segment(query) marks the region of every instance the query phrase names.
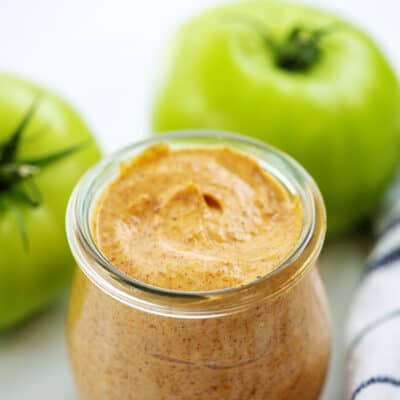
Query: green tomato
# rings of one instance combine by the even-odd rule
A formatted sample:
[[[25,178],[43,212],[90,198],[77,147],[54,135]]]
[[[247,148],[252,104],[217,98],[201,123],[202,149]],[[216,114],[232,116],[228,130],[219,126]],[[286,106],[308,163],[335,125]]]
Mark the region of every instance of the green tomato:
[[[273,1],[244,2],[222,6],[194,19],[183,27],[177,38],[169,66],[154,107],[153,130],[158,131],[192,128],[209,128],[234,131],[258,138],[278,147],[296,158],[313,176],[321,188],[327,206],[330,235],[351,230],[374,210],[397,165],[400,146],[400,99],[398,82],[394,71],[373,41],[358,29],[330,14],[306,6]]]
[[[69,283],[74,264],[66,239],[64,218],[68,199],[75,184],[85,170],[100,158],[100,152],[86,125],[73,108],[58,96],[36,85],[21,79],[0,73],[0,256],[0,330],[13,326],[37,310],[53,301]]]

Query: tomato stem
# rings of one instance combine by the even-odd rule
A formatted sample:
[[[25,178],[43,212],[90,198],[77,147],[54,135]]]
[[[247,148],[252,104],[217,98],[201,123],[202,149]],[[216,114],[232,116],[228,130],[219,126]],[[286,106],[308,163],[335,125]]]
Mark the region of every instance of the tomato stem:
[[[18,181],[24,180],[37,174],[39,170],[39,168],[35,166],[27,164],[18,164],[10,163],[8,164],[0,165],[0,190],[7,190],[10,186]]]
[[[225,15],[225,17],[229,17],[230,21],[235,21],[250,26],[258,32],[267,48],[272,52],[275,63],[281,69],[292,72],[302,72],[308,70],[318,62],[322,54],[321,42],[324,37],[333,30],[331,26],[323,28],[309,29],[299,25],[294,26],[283,39],[278,39],[270,34],[261,21],[253,17],[242,15]]]
[[[321,40],[330,30],[328,29],[318,29],[310,30],[300,26],[296,26],[291,30],[283,40],[279,41],[267,34],[263,37],[266,44],[273,52],[277,66],[288,71],[298,72],[307,70],[317,63],[320,58],[322,53]]]
[[[33,179],[46,167],[55,163],[81,150],[89,144],[88,141],[82,142],[40,157],[28,160],[18,160],[17,157],[18,150],[21,145],[24,131],[34,116],[39,106],[40,100],[37,95],[31,105],[13,132],[8,139],[0,144],[0,205],[13,209],[16,214],[16,219],[25,251],[28,247],[28,240],[26,227],[22,211],[18,206],[27,206],[31,208],[38,207],[42,204],[42,196],[40,190],[36,185]]]

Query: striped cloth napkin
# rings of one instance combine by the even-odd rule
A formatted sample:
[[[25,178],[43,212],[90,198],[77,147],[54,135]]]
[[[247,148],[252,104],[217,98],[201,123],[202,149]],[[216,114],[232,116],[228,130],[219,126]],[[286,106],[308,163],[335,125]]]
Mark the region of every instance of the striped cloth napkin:
[[[400,400],[400,395],[400,179],[396,179],[399,184],[393,187],[386,200],[376,227],[377,237],[377,242],[369,258],[366,272],[360,284],[351,310],[347,328],[348,400]]]

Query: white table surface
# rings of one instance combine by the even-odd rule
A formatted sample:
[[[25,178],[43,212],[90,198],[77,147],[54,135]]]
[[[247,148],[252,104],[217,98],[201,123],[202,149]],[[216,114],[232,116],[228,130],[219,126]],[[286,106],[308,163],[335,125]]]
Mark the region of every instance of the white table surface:
[[[154,84],[161,58],[162,51],[168,38],[177,26],[189,16],[221,1],[201,0],[194,2],[186,0],[74,0],[64,1],[38,0],[0,0],[0,69],[15,72],[34,79],[57,90],[76,105],[93,129],[107,153],[149,134],[149,112]],[[0,336],[0,398],[7,400],[76,400],[68,365],[64,337],[65,297],[59,303],[44,311],[20,328],[6,335]],[[331,301],[335,338],[332,365],[323,400],[342,400],[345,369],[342,344],[345,321],[352,294],[357,284],[369,246],[366,238],[359,237],[329,244],[324,250],[321,269]],[[398,23],[400,4],[397,0],[314,0],[309,2],[336,11],[368,30],[377,40],[396,67],[400,71],[400,29]]]

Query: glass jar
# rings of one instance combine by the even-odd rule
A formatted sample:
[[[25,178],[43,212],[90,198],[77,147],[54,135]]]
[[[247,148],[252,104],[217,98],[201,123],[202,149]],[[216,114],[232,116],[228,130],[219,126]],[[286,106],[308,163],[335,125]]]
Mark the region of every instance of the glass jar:
[[[192,400],[293,400],[317,400],[325,379],[331,346],[330,325],[326,296],[316,264],[324,239],[326,225],[325,210],[321,196],[314,182],[301,166],[282,153],[255,140],[226,133],[193,131],[184,133],[173,133],[152,138],[133,145],[106,159],[87,173],[77,186],[71,198],[67,214],[67,233],[70,246],[79,267],[76,272],[71,296],[68,319],[68,341],[70,357],[79,397],[85,400]],[[93,211],[101,193],[110,181],[118,175],[120,164],[160,141],[168,143],[173,148],[216,146],[223,145],[236,149],[257,159],[260,165],[282,183],[287,190],[300,199],[303,221],[301,234],[295,249],[274,271],[245,286],[202,292],[182,292],[154,287],[129,277],[107,261],[95,245],[91,229]]]

